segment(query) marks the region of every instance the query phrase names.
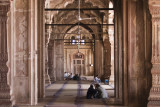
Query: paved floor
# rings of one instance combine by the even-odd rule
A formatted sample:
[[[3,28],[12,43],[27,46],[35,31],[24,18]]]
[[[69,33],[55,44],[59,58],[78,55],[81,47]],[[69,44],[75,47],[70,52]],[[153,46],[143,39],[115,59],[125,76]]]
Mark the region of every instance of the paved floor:
[[[90,85],[91,82],[89,81],[78,81],[70,80],[68,81],[62,81],[56,82],[50,85],[46,85],[46,97],[43,99],[39,99],[39,101],[38,105],[34,106],[33,107],[123,107],[121,106],[109,106],[106,104],[107,100],[108,99],[86,99],[86,94],[87,90]],[[110,98],[114,97],[114,86],[109,85],[101,84],[107,91]],[[20,107],[31,107],[33,106],[17,106]]]

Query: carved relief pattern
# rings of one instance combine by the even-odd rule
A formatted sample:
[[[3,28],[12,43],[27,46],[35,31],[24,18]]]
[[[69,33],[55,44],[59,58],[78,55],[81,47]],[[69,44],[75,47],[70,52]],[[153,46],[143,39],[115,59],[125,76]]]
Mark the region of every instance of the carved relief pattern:
[[[155,3],[151,2],[150,3],[149,9],[152,16],[152,21],[153,23],[157,22],[155,23],[160,22],[160,7],[158,6],[152,6],[154,5],[151,5]]]
[[[20,51],[26,50],[27,48],[26,44],[27,46],[27,40],[26,42],[27,36],[26,38],[27,34],[27,21],[25,16],[20,18],[19,17],[20,22],[19,27],[19,45],[18,46]]]
[[[17,42],[16,51],[16,56],[15,60],[16,66],[16,76],[27,76],[28,74],[28,68],[27,70],[28,66],[28,47],[27,49],[28,45],[28,36],[27,31],[28,33],[27,13],[27,9],[26,5],[27,7],[27,2],[23,0],[24,1],[17,1],[17,5],[15,5],[17,10],[16,15],[17,13],[17,18],[16,22],[17,24],[16,29],[19,29],[15,31],[17,32],[16,36],[16,44]],[[19,5],[20,4],[22,5]]]
[[[10,95],[10,91],[9,87],[7,83],[7,78],[8,68],[6,64],[8,60],[7,47],[7,13],[9,9],[9,1],[4,0],[6,1],[1,1],[0,4],[0,28],[1,30],[0,34],[1,32],[0,44],[1,48],[0,49],[0,106],[3,107],[1,106],[5,107],[9,107],[11,106]]]
[[[160,42],[159,40],[160,36],[159,38],[160,32],[160,22],[159,24],[157,23],[151,23],[153,24],[152,27],[152,63],[160,63],[160,50],[159,52],[160,48]]]
[[[160,5],[160,2],[153,0],[149,0],[149,6],[150,12],[152,16],[152,65],[153,65],[151,70],[152,76],[152,87],[150,91],[148,107],[159,106],[160,106],[160,40],[159,42],[160,38],[159,36],[160,34],[160,6],[158,6],[158,2]],[[155,5],[156,3],[156,7]]]
[[[152,74],[152,87],[150,91],[150,95],[148,99],[149,100],[148,107],[153,107],[154,104],[154,106],[157,105],[159,106],[160,104],[160,74]]]
[[[155,86],[160,85],[160,75],[155,74],[153,75],[152,76],[153,79],[152,84]]]
[[[52,82],[53,81],[55,80],[54,75],[53,62],[53,41],[54,40],[50,41],[48,48],[48,73]]]
[[[154,17],[152,17],[152,23],[160,22],[160,18]]]
[[[152,71],[151,69],[152,74],[160,74],[160,65],[158,64],[153,64],[152,67]]]
[[[156,6],[150,6],[149,10],[150,8],[150,12],[153,16],[154,14],[154,18],[155,16],[160,14],[160,7]]]

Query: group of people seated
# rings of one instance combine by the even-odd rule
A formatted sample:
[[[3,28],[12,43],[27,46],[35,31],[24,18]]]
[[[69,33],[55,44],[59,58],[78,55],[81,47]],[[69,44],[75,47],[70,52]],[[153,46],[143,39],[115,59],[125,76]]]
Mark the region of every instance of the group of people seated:
[[[64,75],[64,79],[67,80],[80,80],[80,78],[78,74],[73,75],[71,72],[71,74],[67,72],[65,72]]]
[[[73,74],[71,72],[71,74],[67,72],[65,72],[64,75],[64,79],[67,80],[72,80],[73,78]]]
[[[87,99],[98,98],[109,98],[107,93],[105,89],[100,85],[101,81],[99,77],[98,79],[98,75],[96,75],[93,81],[93,82],[88,89],[86,97]]]
[[[99,84],[94,84],[94,85],[93,87],[92,83],[88,89],[86,97],[87,99],[98,98],[109,98],[108,95],[108,94],[104,88]],[[94,89],[94,87],[95,87],[95,88]]]
[[[98,77],[98,75],[96,75],[94,79],[93,85],[92,83],[88,89],[86,97],[87,99],[98,98],[109,98],[107,93],[105,89],[100,85],[101,81]],[[67,72],[65,72],[64,75],[65,80],[80,80],[80,78],[78,74],[73,75],[71,72],[71,74]]]

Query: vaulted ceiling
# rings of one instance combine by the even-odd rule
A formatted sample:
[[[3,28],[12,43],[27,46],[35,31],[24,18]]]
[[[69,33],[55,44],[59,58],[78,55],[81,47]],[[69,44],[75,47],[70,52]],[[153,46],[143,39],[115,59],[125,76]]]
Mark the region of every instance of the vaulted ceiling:
[[[47,9],[67,9],[65,10],[47,11],[46,12],[46,23],[59,24],[74,24],[81,23],[81,27],[85,28],[86,29],[91,33],[93,33],[98,36],[98,33],[96,32],[102,32],[103,29],[102,28],[101,24],[106,23],[104,24],[108,23],[108,17],[110,13],[104,9],[105,8],[109,8],[109,4],[110,0],[80,0],[80,9],[84,8],[87,9],[95,9],[93,10],[81,10],[80,12],[80,16],[82,19],[85,18],[92,18],[89,20],[78,20],[79,14],[78,8],[79,2],[79,0],[46,0],[45,7]],[[65,25],[67,26],[54,26],[54,29],[52,29],[53,32],[60,33],[66,33],[69,31],[73,31],[73,33],[76,31],[72,30],[71,29],[76,25],[71,26]],[[88,24],[94,24],[97,26],[90,25]],[[100,24],[99,26],[95,24]],[[102,10],[99,8],[103,8],[103,9]],[[63,37],[65,36],[63,35],[62,35]],[[69,10],[72,9],[74,10]]]

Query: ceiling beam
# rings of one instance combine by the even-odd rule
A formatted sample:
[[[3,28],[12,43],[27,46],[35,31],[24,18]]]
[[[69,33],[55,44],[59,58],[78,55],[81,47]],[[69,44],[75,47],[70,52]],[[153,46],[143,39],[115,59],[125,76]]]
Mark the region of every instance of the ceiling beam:
[[[76,23],[78,24],[44,24],[47,26],[69,26],[80,25],[84,25],[91,26],[89,25],[94,26],[101,26],[99,25],[108,26],[114,26],[114,24],[83,24],[79,23],[81,24]]]
[[[45,8],[45,11],[72,11],[79,10],[78,8]],[[114,10],[114,8],[80,8],[80,10],[110,10]]]

